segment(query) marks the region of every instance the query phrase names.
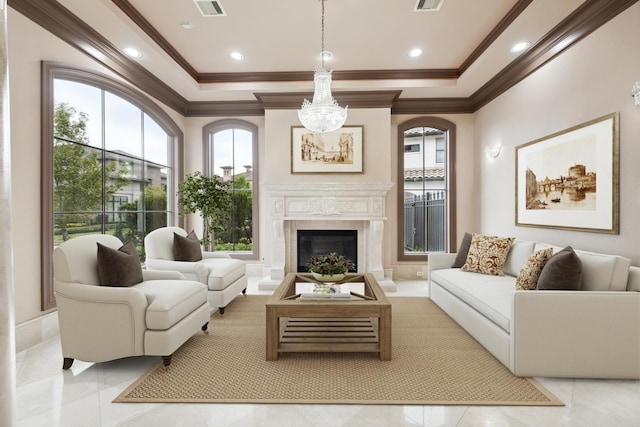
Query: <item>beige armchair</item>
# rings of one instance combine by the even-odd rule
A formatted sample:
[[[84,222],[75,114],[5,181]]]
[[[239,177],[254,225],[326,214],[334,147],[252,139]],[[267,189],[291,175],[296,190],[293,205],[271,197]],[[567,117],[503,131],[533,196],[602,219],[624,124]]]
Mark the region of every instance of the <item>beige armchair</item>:
[[[188,279],[198,281],[208,286],[208,297],[210,305],[219,309],[220,314],[224,314],[225,307],[236,297],[241,293],[245,294],[247,285],[246,266],[241,260],[233,259],[228,255],[222,252],[215,252],[201,251],[202,259],[198,261],[176,261],[174,254],[174,233],[184,238],[188,234],[180,227],[164,227],[152,231],[145,237],[146,267],[150,270],[168,270],[179,271]]]
[[[130,356],[147,355],[162,356],[166,367],[171,363],[171,356],[184,342],[201,329],[206,333],[210,315],[206,287],[198,282],[187,280],[178,272],[142,271],[142,282],[129,286],[101,286],[98,271],[98,243],[115,250],[123,246],[121,240],[109,235],[88,235],[74,238],[63,243],[54,250],[53,258],[54,283],[64,363],[62,369],[69,369],[75,359],[92,362],[102,362]]]

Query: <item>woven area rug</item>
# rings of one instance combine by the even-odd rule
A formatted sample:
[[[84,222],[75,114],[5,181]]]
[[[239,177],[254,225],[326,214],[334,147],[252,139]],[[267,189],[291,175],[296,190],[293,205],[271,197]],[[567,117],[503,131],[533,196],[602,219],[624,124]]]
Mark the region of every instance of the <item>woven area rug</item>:
[[[284,353],[275,361],[265,361],[265,306],[268,296],[249,295],[237,298],[227,307],[223,317],[217,314],[212,317],[208,335],[197,333],[174,354],[171,365],[165,369],[159,361],[116,398],[113,402],[215,403],[398,404],[442,405],[564,405],[559,400],[533,379],[516,377],[461,328],[429,299],[424,297],[392,297],[392,361],[380,361],[377,355],[370,353]]]

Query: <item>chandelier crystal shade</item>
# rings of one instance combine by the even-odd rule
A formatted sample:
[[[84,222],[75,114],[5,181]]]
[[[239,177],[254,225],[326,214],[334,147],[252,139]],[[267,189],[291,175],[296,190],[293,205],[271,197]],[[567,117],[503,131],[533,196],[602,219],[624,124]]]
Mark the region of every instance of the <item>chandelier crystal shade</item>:
[[[631,94],[634,99],[634,102],[636,106],[640,107],[640,82],[635,82],[635,83],[632,88]]]
[[[339,106],[337,102],[333,97],[331,91],[331,71],[326,70],[324,64],[324,2],[327,0],[321,0],[322,4],[322,41],[320,59],[320,64],[316,69],[314,73],[314,82],[315,88],[312,103],[305,99],[298,113],[299,120],[305,128],[313,132],[322,134],[335,131],[341,127],[345,123],[347,116],[347,107],[343,108]]]

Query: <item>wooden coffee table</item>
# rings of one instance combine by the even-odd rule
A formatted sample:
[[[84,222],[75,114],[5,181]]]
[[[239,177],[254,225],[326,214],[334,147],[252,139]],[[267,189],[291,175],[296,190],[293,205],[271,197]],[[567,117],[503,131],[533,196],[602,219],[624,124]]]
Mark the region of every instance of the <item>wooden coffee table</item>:
[[[315,281],[309,273],[289,273],[278,287],[266,305],[266,360],[277,360],[279,353],[292,352],[374,352],[379,354],[380,360],[391,360],[391,305],[374,276],[368,273],[364,274],[349,273],[341,283],[348,282],[348,286],[363,288],[363,292],[352,292],[349,300],[301,300],[296,291],[296,284]]]

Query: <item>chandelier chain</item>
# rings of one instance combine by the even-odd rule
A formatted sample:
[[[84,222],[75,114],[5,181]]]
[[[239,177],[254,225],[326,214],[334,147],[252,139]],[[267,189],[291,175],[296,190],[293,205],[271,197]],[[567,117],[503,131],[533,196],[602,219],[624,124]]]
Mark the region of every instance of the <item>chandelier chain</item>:
[[[321,59],[321,63],[323,70],[324,68],[324,50],[325,52],[324,45],[325,23],[325,1],[327,0],[321,0],[321,54],[320,52]]]

